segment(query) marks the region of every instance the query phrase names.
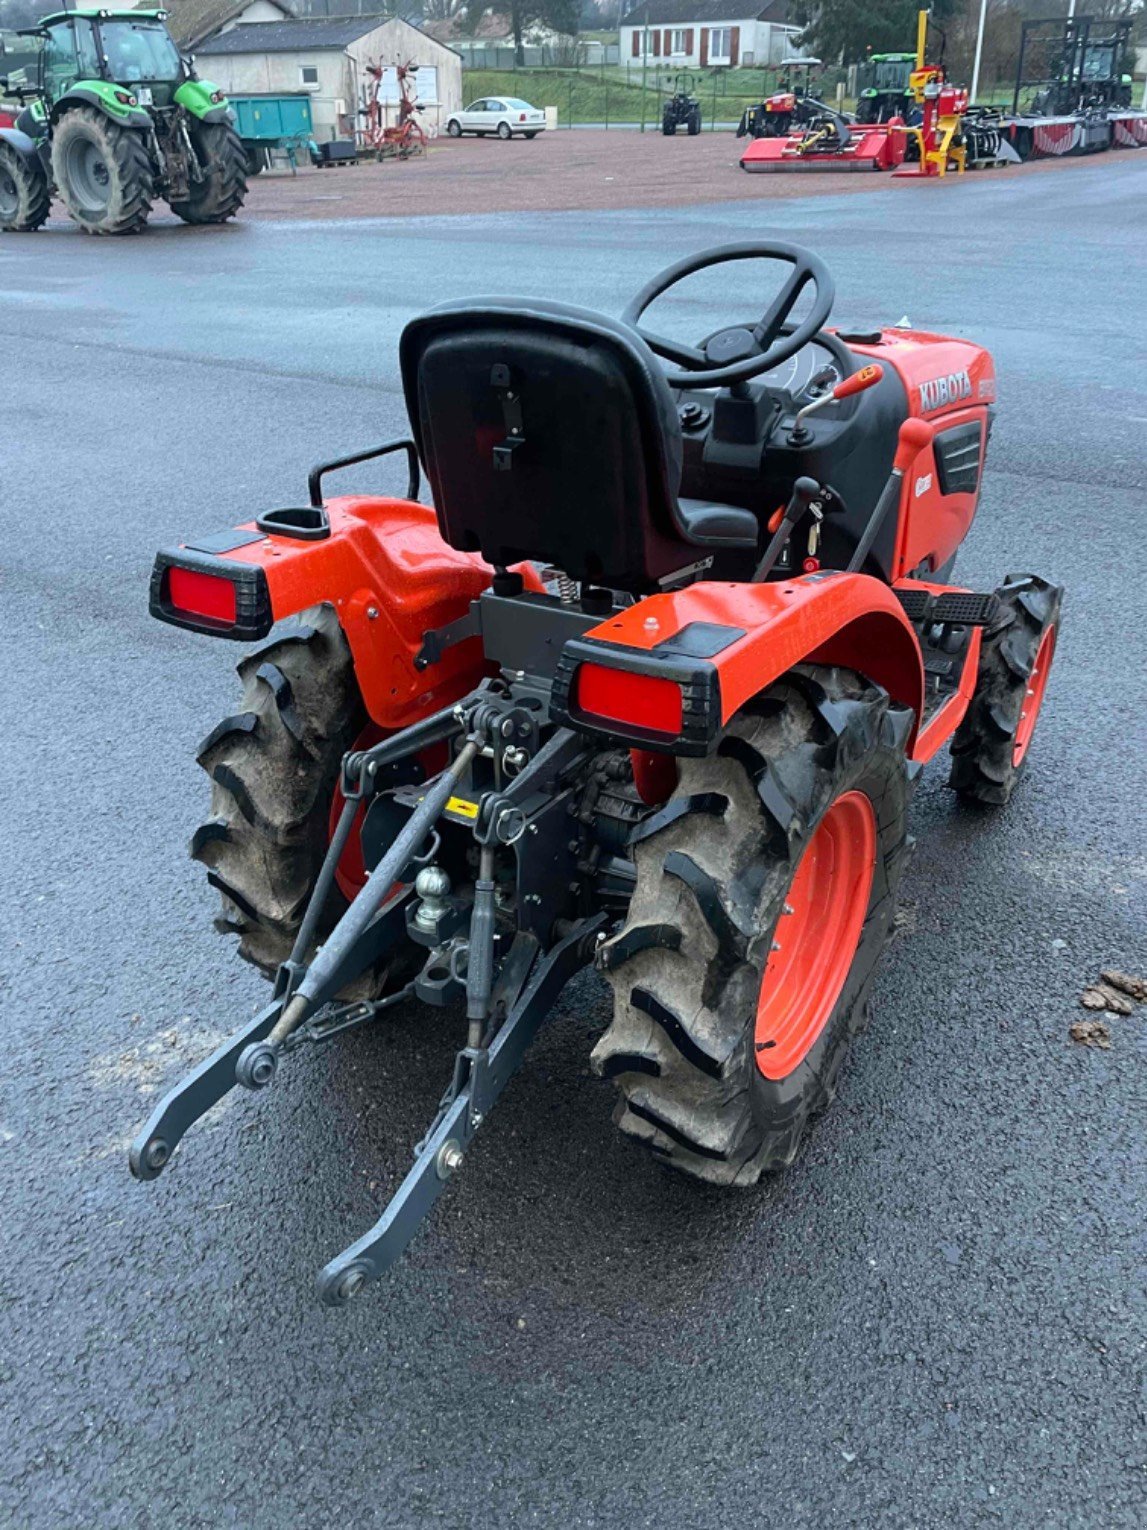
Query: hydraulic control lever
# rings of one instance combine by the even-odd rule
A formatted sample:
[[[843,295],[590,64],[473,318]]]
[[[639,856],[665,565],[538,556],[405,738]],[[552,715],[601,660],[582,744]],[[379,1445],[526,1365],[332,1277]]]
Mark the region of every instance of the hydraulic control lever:
[[[772,570],[788,542],[794,528],[822,492],[821,486],[813,478],[802,476],[795,481],[791,498],[763,556],[753,575],[753,582],[763,582]]]
[[[810,433],[805,422],[810,415],[830,402],[839,401],[866,390],[881,381],[883,377],[883,367],[878,363],[870,363],[840,382],[831,390],[825,392],[798,411],[787,439],[789,445],[802,445],[810,438]]]

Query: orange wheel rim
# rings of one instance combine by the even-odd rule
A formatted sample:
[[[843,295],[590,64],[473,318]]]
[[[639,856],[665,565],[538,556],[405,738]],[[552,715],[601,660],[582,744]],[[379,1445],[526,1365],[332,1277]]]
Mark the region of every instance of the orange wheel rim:
[[[1029,747],[1044,695],[1056,645],[1056,627],[1049,627],[1044,633],[1040,641],[1032,671],[1026,683],[1024,698],[1013,746],[1013,767],[1018,767],[1023,760]]]
[[[756,1016],[755,1053],[759,1071],[773,1081],[788,1076],[803,1060],[823,1030],[844,988],[860,939],[870,899],[877,851],[877,824],[871,801],[862,791],[852,790],[839,797],[822,817],[797,866],[773,935],[773,946],[763,977]]]

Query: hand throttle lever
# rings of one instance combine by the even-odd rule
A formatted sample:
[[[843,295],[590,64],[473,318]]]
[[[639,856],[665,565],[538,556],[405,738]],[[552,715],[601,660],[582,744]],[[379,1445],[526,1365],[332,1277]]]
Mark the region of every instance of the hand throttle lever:
[[[878,362],[866,365],[839,383],[830,391],[826,391],[799,410],[787,438],[790,445],[800,445],[808,439],[810,434],[805,423],[809,415],[833,401],[839,401],[866,390],[882,380],[883,368]]]

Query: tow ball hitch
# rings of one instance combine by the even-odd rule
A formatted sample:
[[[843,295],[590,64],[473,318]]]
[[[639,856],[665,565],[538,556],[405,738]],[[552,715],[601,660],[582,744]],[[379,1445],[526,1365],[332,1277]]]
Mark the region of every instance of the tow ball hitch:
[[[289,960],[280,968],[271,1002],[161,1099],[129,1150],[130,1171],[140,1180],[153,1180],[164,1170],[187,1129],[237,1085],[261,1091],[272,1084],[283,1060],[302,1047],[325,1044],[368,1023],[411,996],[415,983],[374,1002],[335,1005],[332,997],[402,936],[411,887],[399,881],[434,831],[444,807],[497,721],[496,709],[483,702],[465,712],[449,709],[343,762],[343,787],[346,801]],[[559,730],[480,816],[480,865],[471,915],[465,978],[468,1023],[467,1045],[457,1054],[450,1082],[408,1172],[375,1225],[320,1272],[317,1291],[325,1305],[342,1306],[399,1259],[450,1179],[462,1166],[470,1143],[505,1087],[567,980],[590,959],[610,917],[604,912],[559,925],[556,942],[543,950],[536,935],[519,929],[495,973],[494,891],[489,869],[501,815],[520,814],[521,806],[543,783],[549,785],[584,753],[585,744],[568,730]],[[304,961],[357,811],[382,765],[418,751],[430,742],[466,735],[451,767],[436,779],[310,964]]]

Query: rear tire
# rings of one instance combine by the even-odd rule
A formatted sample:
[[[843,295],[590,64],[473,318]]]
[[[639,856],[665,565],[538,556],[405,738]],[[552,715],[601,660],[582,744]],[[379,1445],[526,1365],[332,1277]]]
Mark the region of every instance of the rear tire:
[[[697,136],[701,131],[702,122],[699,109],[691,113],[689,118],[687,131],[689,136]]]
[[[496,132],[498,137],[504,141],[510,140],[512,136],[512,131],[507,123],[503,122],[498,125]]]
[[[1003,609],[999,622],[983,636],[976,687],[969,708],[951,743],[952,764],[949,784],[966,800],[997,806],[1006,805],[1027,766],[1028,751],[1052,662],[1060,623],[1063,588],[1034,575],[1011,575],[996,593]]]
[[[636,886],[625,925],[599,956],[614,992],[614,1019],[591,1056],[595,1072],[616,1080],[621,1096],[614,1122],[661,1161],[698,1179],[721,1185],[748,1184],[791,1162],[810,1119],[830,1103],[850,1039],[865,1019],[875,967],[891,931],[897,891],[910,844],[905,827],[912,775],[904,753],[913,714],[851,670],[810,666],[793,671],[733,718],[710,756],[680,761],[680,782],[666,805],[643,825],[635,846]],[[844,888],[851,899],[847,937],[838,944],[810,942],[808,951],[843,950],[833,981],[796,987],[773,958],[774,938],[784,948],[789,895],[799,907],[789,928],[813,931],[802,912],[815,904],[793,891],[804,853],[814,838],[825,854],[821,830],[860,810],[863,871],[830,877],[847,859],[819,862],[830,887]],[[771,1018],[795,990],[799,997],[789,1029],[770,1030]],[[795,938],[789,960],[802,950]]]
[[[47,179],[38,162],[30,160],[6,143],[0,142],[0,232],[28,232],[38,230],[47,220],[50,213],[50,194]]]
[[[150,214],[155,178],[142,131],[113,124],[102,112],[87,106],[67,109],[53,131],[51,158],[53,179],[70,217],[86,232],[102,235],[121,235],[141,232]]]
[[[247,195],[247,157],[241,140],[230,123],[189,122],[189,134],[204,177],[192,185],[187,200],[169,202],[172,211],[185,222],[192,224],[221,224],[237,214]]]
[[[332,607],[325,604],[302,613],[290,630],[243,659],[236,668],[244,684],[240,707],[207,735],[196,758],[212,780],[210,815],[193,836],[190,853],[207,867],[208,880],[222,898],[216,929],[239,937],[239,954],[270,978],[289,955],[329,842],[330,811],[341,760],[359,737],[367,720],[348,647]],[[335,887],[317,938],[321,940],[347,905]]]

